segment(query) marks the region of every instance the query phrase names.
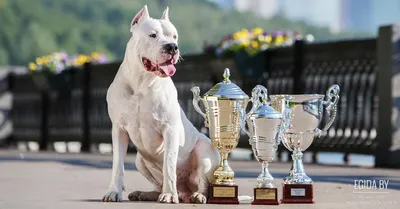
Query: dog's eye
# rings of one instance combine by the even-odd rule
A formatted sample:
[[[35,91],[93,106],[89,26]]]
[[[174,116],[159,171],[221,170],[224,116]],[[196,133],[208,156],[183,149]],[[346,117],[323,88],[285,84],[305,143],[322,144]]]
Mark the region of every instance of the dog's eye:
[[[148,35],[152,38],[156,38],[157,36],[155,33],[153,34]]]
[[[178,37],[175,35],[173,35],[173,38],[176,39]]]

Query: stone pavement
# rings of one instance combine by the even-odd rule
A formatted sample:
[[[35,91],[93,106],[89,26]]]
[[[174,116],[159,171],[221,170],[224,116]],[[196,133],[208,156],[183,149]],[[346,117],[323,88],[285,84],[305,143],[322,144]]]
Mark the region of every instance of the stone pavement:
[[[21,153],[17,151],[0,150],[0,209],[69,209],[80,208],[84,209],[101,208],[109,209],[158,208],[245,208],[256,207],[299,208],[316,208],[320,209],[331,208],[400,208],[400,170],[378,169],[355,167],[328,166],[318,165],[306,165],[307,172],[314,182],[316,204],[310,205],[292,205],[282,204],[278,206],[251,206],[248,202],[244,202],[240,205],[206,205],[180,204],[168,205],[144,202],[127,202],[127,194],[134,189],[141,190],[150,190],[151,186],[144,177],[139,174],[134,165],[134,155],[127,155],[125,182],[127,190],[124,194],[125,201],[120,203],[102,203],[101,199],[108,186],[111,174],[111,156],[92,154],[67,154],[45,153]],[[235,170],[237,183],[239,187],[239,195],[251,195],[255,179],[260,169],[260,165],[256,162],[250,161],[231,161],[231,166]],[[290,168],[290,163],[274,163],[269,167],[279,190],[279,196],[281,196],[280,182]],[[363,189],[359,186],[355,188],[355,180],[376,180],[379,188],[379,180],[389,180],[388,189]]]

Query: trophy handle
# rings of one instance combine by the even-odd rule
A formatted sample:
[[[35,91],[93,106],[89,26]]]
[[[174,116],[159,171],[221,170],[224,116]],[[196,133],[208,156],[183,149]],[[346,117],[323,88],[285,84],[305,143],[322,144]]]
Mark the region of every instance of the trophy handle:
[[[322,133],[327,131],[330,128],[334,121],[336,117],[337,113],[337,104],[339,100],[340,87],[339,86],[335,84],[336,85],[333,85],[327,90],[326,95],[327,100],[322,102],[324,103],[322,104],[326,105],[326,108],[325,108],[328,115],[329,119],[327,123],[322,130],[321,130],[317,128],[315,131],[317,136],[320,137]]]
[[[246,118],[252,114],[257,108],[263,104],[268,102],[268,92],[266,88],[263,86],[261,85],[257,85],[253,88],[252,92],[252,96],[249,101],[250,102],[252,103],[252,107],[250,111],[247,115]],[[260,103],[260,99],[259,99],[260,97],[262,101]]]
[[[250,137],[251,137],[251,135],[248,128],[246,128],[246,124],[247,122],[246,120],[249,116],[249,114],[246,114],[245,109],[241,109],[243,110],[240,110],[240,119],[241,117],[240,125],[242,130]]]
[[[199,102],[203,100],[200,96],[200,88],[197,86],[193,87],[192,86],[191,90],[193,94],[193,98],[192,103],[196,112],[198,112],[205,120],[205,126],[208,127],[208,125],[206,115],[201,109],[199,105]]]
[[[244,132],[250,137],[251,137],[251,135],[248,129],[248,128],[245,127],[247,121],[246,121],[251,115],[261,104],[259,98],[261,97],[263,102],[266,102],[268,97],[267,90],[264,86],[260,85],[256,85],[252,90],[252,95],[248,102],[251,102],[252,103],[252,107],[249,113],[245,114],[245,110],[244,109],[241,113],[242,118],[244,115],[244,122],[241,123],[241,127]]]
[[[263,104],[268,103],[268,89],[261,85],[257,85],[253,88],[252,92],[252,96],[251,100],[253,104],[253,106],[252,110],[255,110],[259,105]],[[261,103],[259,99],[259,98],[261,98]]]
[[[277,142],[278,146],[281,142],[283,137],[284,132],[290,127],[291,118],[292,110],[288,107],[287,106],[283,112],[283,115],[281,125],[278,132]]]

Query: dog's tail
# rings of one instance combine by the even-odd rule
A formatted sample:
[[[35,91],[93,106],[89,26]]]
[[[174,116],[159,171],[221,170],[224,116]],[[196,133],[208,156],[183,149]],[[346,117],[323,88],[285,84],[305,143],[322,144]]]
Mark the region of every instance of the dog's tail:
[[[243,203],[244,202],[249,202],[253,201],[253,197],[252,196],[242,195],[240,196],[238,196],[238,198],[239,202]]]

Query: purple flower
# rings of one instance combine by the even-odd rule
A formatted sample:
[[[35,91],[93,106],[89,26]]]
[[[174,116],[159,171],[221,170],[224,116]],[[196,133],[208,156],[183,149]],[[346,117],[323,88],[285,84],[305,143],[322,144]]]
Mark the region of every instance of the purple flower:
[[[56,63],[56,70],[55,68],[56,73],[61,73],[64,69],[65,71],[65,67],[62,63],[58,63],[57,65]]]
[[[63,51],[59,53],[61,60],[67,60],[68,58],[68,54],[65,52]]]
[[[108,57],[104,55],[100,55],[99,60],[98,58],[98,63],[103,64],[105,64],[109,62],[109,61]]]
[[[276,36],[280,36],[284,35],[284,32],[280,31],[276,31],[275,34]]]

